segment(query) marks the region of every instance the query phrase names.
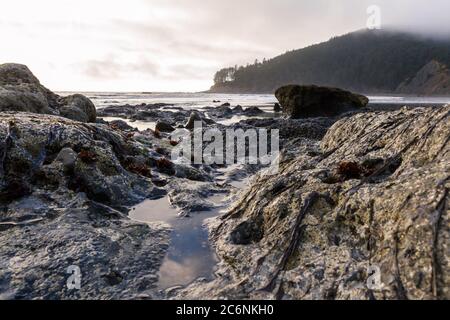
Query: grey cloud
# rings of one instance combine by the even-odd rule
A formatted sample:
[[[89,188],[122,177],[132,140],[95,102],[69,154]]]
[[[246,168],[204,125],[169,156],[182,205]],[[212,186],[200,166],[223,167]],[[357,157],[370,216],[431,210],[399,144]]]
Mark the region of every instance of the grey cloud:
[[[144,41],[163,41],[172,38],[177,35],[175,29],[174,31],[170,24],[164,25],[158,25],[151,21],[145,23],[118,19],[111,20],[111,27],[115,29],[117,33],[119,32],[136,36]]]
[[[449,20],[446,16],[450,9],[450,2],[446,0],[377,0],[318,0],[314,1],[298,0],[279,0],[275,1],[261,0],[238,1],[234,0],[222,1],[182,0],[175,1],[165,0],[165,6],[170,5],[192,14],[192,21],[167,21],[167,28],[172,31],[164,35],[163,44],[165,50],[173,55],[198,56],[219,61],[223,65],[249,62],[256,58],[270,57],[291,49],[295,49],[326,40],[333,36],[364,28],[367,20],[367,7],[375,3],[382,8],[382,22],[384,26],[396,26],[401,29],[432,33],[445,31],[450,32]],[[243,45],[236,47],[231,45],[238,40]]]
[[[81,69],[83,74],[91,78],[102,79],[112,78],[120,76],[121,72],[124,68],[120,65],[112,61],[100,60],[88,60],[74,66]]]
[[[104,11],[91,15],[87,3],[73,1],[72,5],[76,6],[81,14],[86,13],[86,17],[67,14],[61,5],[56,9],[47,1],[39,7],[42,12],[36,12],[37,20],[29,23],[25,18],[18,23],[0,13],[0,25],[7,35],[13,34],[18,42],[2,49],[5,58],[11,57],[10,51],[19,56],[22,51],[22,44],[32,40],[39,43],[45,51],[33,63],[55,62],[55,72],[76,73],[102,86],[105,79],[119,84],[121,80],[137,78],[153,81],[151,85],[170,80],[176,87],[176,80],[203,82],[207,86],[212,80],[214,72],[221,67],[252,62],[256,59],[270,58],[286,51],[325,41],[334,36],[364,28],[367,20],[366,8],[374,3],[382,8],[382,27],[393,26],[400,29],[448,37],[450,32],[450,1],[446,0],[247,0],[131,0],[127,2],[112,1]],[[27,56],[21,58],[32,59]]]
[[[148,61],[144,58],[141,58],[139,62],[118,63],[115,58],[109,57],[102,60],[88,60],[75,65],[75,68],[80,68],[85,75],[91,78],[102,79],[110,79],[120,77],[125,77],[131,73],[148,75],[152,76],[156,76],[160,75],[160,67],[156,64]]]
[[[244,64],[258,58],[269,58],[291,49],[296,49],[314,43],[325,41],[333,36],[364,28],[367,18],[366,8],[375,2],[372,0],[318,0],[314,1],[284,0],[271,1],[265,0],[227,1],[179,0],[143,1],[149,12],[155,7],[174,8],[186,14],[190,19],[167,18],[167,21],[149,19],[145,21],[134,21],[130,19],[115,19],[110,21],[110,27],[117,34],[124,36],[120,45],[120,50],[180,59],[203,59],[210,63],[217,63],[217,67],[235,64]],[[447,0],[398,0],[394,1],[380,0],[376,1],[382,10],[382,21],[385,26],[394,25],[402,29],[414,29],[426,32],[434,33],[449,29],[442,26],[449,24],[446,15],[450,8]],[[110,62],[107,68],[101,61],[97,67],[91,64],[87,67],[88,74],[100,76],[124,73],[127,69],[134,72],[148,72],[153,75],[164,76],[164,72],[158,72],[157,67],[143,61],[141,65],[125,64],[120,65]],[[189,67],[171,67],[172,72],[179,69],[181,77],[197,77],[203,73],[198,66]]]
[[[209,77],[213,71],[209,68],[194,66],[186,64],[178,64],[180,65],[175,65],[168,68],[168,73],[164,77],[167,79],[184,79],[201,80],[206,78],[204,77]]]

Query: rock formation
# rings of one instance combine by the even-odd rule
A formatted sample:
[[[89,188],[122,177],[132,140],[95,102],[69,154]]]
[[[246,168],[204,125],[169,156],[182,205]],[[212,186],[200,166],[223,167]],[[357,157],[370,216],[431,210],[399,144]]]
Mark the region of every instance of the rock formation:
[[[217,280],[206,284],[196,283],[178,292],[177,297],[203,298],[336,299],[450,299],[449,231],[450,145],[450,105],[439,109],[423,108],[390,112],[364,113],[342,119],[333,125],[321,142],[302,138],[284,149],[278,175],[260,175],[227,214],[209,225],[220,261]]]
[[[368,98],[364,96],[356,94],[336,88],[319,87],[314,85],[310,86],[289,85],[280,88],[274,93],[280,103],[285,114],[294,119],[299,118],[322,117],[330,117],[337,116],[343,113],[363,109],[368,103]]]
[[[44,88],[25,66],[4,64],[0,68],[0,299],[126,299],[149,298],[304,299],[450,299],[450,280],[449,271],[450,106],[344,114],[348,111],[363,111],[368,98],[337,89],[291,86],[280,89],[277,94],[285,113],[294,118],[305,117],[309,119],[274,118],[247,119],[230,127],[236,129],[264,128],[279,129],[281,152],[278,174],[267,174],[260,166],[236,168],[225,174],[215,166],[199,165],[192,166],[178,159],[169,161],[170,150],[179,143],[170,139],[169,133],[150,130],[138,131],[122,121],[91,123],[97,117],[89,99],[79,95],[62,98]],[[230,176],[258,172],[248,188],[235,193],[239,198],[223,216],[208,221],[212,243],[220,260],[216,279],[210,282],[199,280],[185,288],[175,288],[162,292],[157,291],[158,271],[169,246],[170,226],[158,222],[145,224],[129,220],[127,216],[130,207],[144,200],[165,196],[186,215],[216,207],[206,196],[230,192]],[[159,120],[178,126],[189,118],[186,127],[193,130],[195,120],[222,130],[230,128],[215,122],[200,111],[161,111],[157,105],[142,105],[138,107],[106,108],[104,115],[120,113],[123,117]],[[82,272],[82,290],[74,291],[67,287],[68,267],[78,265]],[[224,108],[219,111],[224,117],[235,112]],[[258,115],[261,110],[251,107],[249,112]]]
[[[282,110],[282,109],[279,103],[275,103],[274,106],[274,112],[277,113],[281,112]]]
[[[175,129],[171,124],[164,121],[157,121],[155,128],[157,130],[161,132],[170,132],[168,133],[175,131]]]
[[[18,64],[2,64],[0,67],[0,111],[20,111],[44,114],[60,115],[70,119],[82,122],[96,122],[96,110],[94,104],[87,98],[78,94],[66,97],[61,97],[44,87],[26,66]]]
[[[129,220],[124,213],[124,207],[161,193],[145,175],[145,168],[150,167],[152,160],[146,155],[147,147],[134,141],[119,130],[110,129],[107,125],[81,123],[56,116],[16,112],[1,112],[0,117],[0,225],[0,295],[4,298],[26,299],[35,298],[55,299],[68,298],[131,298],[157,281],[156,273],[167,246],[169,229],[163,226],[147,226]],[[73,264],[79,266],[83,272],[83,291],[68,291],[66,269]]]

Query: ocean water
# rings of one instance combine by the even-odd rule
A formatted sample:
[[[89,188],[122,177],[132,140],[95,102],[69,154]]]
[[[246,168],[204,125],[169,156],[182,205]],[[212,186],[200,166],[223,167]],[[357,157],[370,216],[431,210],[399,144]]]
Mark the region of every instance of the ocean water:
[[[244,107],[257,106],[266,111],[271,111],[277,100],[273,94],[223,94],[201,93],[136,93],[114,92],[78,92],[85,95],[91,99],[97,108],[103,108],[109,106],[132,105],[160,103],[164,103],[187,109],[200,109],[209,106],[218,106],[227,102],[233,106],[240,105]],[[450,97],[431,97],[393,96],[381,95],[379,96],[369,96],[370,103],[375,104],[441,104],[450,103]],[[76,92],[58,92],[61,96],[73,94]]]
[[[398,104],[402,105],[413,104],[419,104],[428,105],[426,104],[435,105],[446,104],[450,103],[450,97],[425,97],[403,96],[369,96],[369,100],[371,104]]]
[[[103,108],[108,106],[133,105],[138,105],[143,103],[150,104],[163,103],[186,109],[200,109],[209,106],[218,106],[227,102],[233,106],[240,105],[244,107],[257,106],[272,108],[274,103],[278,101],[273,95],[265,94],[258,95],[252,94],[220,94],[198,93],[115,93],[93,92],[78,92],[90,98],[97,108]],[[63,96],[73,94],[74,92],[60,92],[59,94]],[[221,101],[219,102],[212,102],[214,101]]]

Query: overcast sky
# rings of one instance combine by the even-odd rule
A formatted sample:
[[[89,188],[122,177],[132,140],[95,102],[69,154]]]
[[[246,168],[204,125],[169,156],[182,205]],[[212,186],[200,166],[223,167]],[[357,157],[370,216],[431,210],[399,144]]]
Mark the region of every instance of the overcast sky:
[[[382,26],[395,25],[408,29],[427,31],[433,33],[450,31],[450,0],[442,0],[220,0],[14,0],[0,0],[0,62],[14,62],[27,64],[44,85],[54,90],[107,91],[198,91],[210,88],[215,71],[223,67],[269,58],[290,50],[327,40],[331,37],[366,27],[367,18],[366,8],[372,4],[379,5],[382,11]]]

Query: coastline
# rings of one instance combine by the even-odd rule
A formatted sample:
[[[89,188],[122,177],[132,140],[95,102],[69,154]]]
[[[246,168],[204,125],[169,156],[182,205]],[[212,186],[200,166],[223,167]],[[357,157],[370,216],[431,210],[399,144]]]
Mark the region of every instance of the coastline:
[[[7,66],[16,70],[20,81],[11,82],[7,105],[11,109],[0,111],[1,172],[0,207],[3,213],[0,222],[0,295],[7,299],[312,299],[448,299],[447,247],[449,234],[445,228],[448,223],[447,206],[449,199],[450,106],[422,107],[415,105],[391,111],[371,109],[367,97],[326,88],[336,96],[308,114],[295,118],[296,104],[289,117],[287,106],[277,116],[253,105],[243,106],[221,102],[212,103],[209,96],[201,103],[184,108],[167,102],[111,105],[97,109],[89,99],[79,94],[60,97],[44,87],[22,66]],[[195,135],[194,120],[201,122],[204,130],[279,130],[279,171],[275,174],[266,174],[267,164],[195,164],[170,157],[179,142],[172,140],[170,133],[179,127]],[[72,290],[68,284],[68,268],[78,267],[83,275],[82,290]],[[375,266],[383,275],[382,287],[368,287],[369,268]],[[155,124],[155,128],[138,130],[131,125],[137,122]],[[279,101],[286,106],[298,99],[289,95]],[[118,117],[111,122],[101,118],[107,116]],[[398,290],[399,273],[404,290]],[[312,105],[317,106],[317,100],[310,98]],[[390,109],[381,103],[381,109]]]

